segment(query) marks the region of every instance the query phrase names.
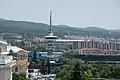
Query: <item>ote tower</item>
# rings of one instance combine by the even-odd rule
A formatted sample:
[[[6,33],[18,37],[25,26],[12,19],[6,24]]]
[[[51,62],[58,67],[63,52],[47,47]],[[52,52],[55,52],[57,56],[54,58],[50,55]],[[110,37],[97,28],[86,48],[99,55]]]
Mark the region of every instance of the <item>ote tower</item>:
[[[55,49],[55,45],[54,45],[56,41],[57,37],[58,36],[55,36],[53,32],[52,19],[52,12],[50,10],[50,18],[49,23],[50,21],[49,28],[49,32],[48,36],[45,36],[46,48],[48,51],[54,51]]]

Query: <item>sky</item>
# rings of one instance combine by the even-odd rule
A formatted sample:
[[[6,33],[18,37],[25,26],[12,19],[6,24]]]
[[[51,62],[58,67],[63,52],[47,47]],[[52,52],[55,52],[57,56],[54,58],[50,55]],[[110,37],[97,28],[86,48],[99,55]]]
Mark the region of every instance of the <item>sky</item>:
[[[52,21],[53,25],[67,25],[73,27],[77,27],[81,28],[86,27],[99,27],[109,29],[120,29],[120,0],[0,0],[0,18],[13,20],[22,21],[26,21],[37,22],[42,23],[49,24],[49,11],[52,10]]]

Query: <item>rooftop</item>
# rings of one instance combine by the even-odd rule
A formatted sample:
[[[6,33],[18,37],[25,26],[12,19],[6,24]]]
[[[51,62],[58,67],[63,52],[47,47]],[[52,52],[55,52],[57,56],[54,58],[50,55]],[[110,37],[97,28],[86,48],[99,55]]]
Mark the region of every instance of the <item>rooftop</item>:
[[[11,50],[15,53],[16,53],[20,50],[24,50],[20,48],[15,46],[7,46],[7,51],[9,52]]]
[[[23,60],[18,60],[14,63],[17,63],[13,66],[23,66],[21,67],[26,66],[28,65],[28,62]]]
[[[69,42],[82,41],[87,41],[82,39],[76,40],[78,39],[73,40],[69,39],[58,39],[55,41],[60,42]],[[91,40],[86,40],[89,41]]]
[[[25,50],[20,50],[19,49],[18,54],[26,54],[29,53]]]
[[[9,54],[9,52],[1,52],[0,54]]]
[[[0,43],[8,45],[7,44],[7,42],[0,40]]]

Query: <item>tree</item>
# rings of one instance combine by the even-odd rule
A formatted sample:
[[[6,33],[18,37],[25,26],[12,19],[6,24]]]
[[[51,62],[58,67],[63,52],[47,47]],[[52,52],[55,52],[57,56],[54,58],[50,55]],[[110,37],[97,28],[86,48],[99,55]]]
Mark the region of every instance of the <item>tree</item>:
[[[11,48],[9,51],[9,55],[12,55],[13,57],[14,53],[12,49]]]
[[[74,65],[73,69],[72,70],[71,76],[71,80],[82,80],[82,75],[83,73],[81,68],[80,67],[80,63],[78,62],[77,61]]]
[[[67,56],[65,55],[60,58],[60,63],[64,63],[63,64],[60,68],[56,70],[56,80],[91,80],[91,78],[95,80],[99,79],[101,80],[114,78],[112,79],[120,79],[120,64],[91,64],[83,63],[85,62],[79,63],[82,61],[78,60],[77,60],[73,58],[68,57],[68,54]],[[101,78],[103,79],[100,79]]]
[[[46,73],[46,68],[45,63],[45,59],[42,60],[41,69],[41,73],[44,74]]]
[[[60,70],[57,74],[56,77],[56,79],[63,80],[71,80],[71,71],[72,67],[69,65],[68,64],[65,68],[61,69]]]
[[[93,76],[90,70],[86,71],[83,71],[82,80],[91,80],[91,79]]]
[[[21,41],[19,45],[19,47],[25,49],[25,41]]]
[[[13,75],[12,80],[27,80],[26,75],[25,73],[18,73],[20,74],[16,73],[11,74]]]
[[[19,76],[23,76],[21,77],[26,78],[26,73],[20,73]]]
[[[50,62],[48,57],[47,62],[47,72],[49,75],[51,71],[50,70]]]
[[[12,80],[19,80],[19,75],[15,73],[11,74],[13,75],[12,78]]]
[[[46,49],[44,46],[37,46],[36,51],[41,52],[39,51],[43,52],[47,50]]]
[[[34,51],[32,61],[36,63],[37,63],[37,55],[35,49]]]
[[[32,47],[27,47],[26,50],[32,50],[30,51],[36,50],[38,52],[45,52],[46,51],[46,47],[42,46],[38,46],[40,45],[36,46],[35,50],[33,45]]]

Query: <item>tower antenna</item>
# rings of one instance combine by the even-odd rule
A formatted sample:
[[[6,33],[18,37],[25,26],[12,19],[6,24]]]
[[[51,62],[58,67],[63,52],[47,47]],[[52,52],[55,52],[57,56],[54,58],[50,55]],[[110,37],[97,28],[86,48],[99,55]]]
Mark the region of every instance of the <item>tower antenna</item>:
[[[52,11],[50,9],[50,23],[49,27],[50,25],[49,29],[49,33],[53,33],[52,26]]]

